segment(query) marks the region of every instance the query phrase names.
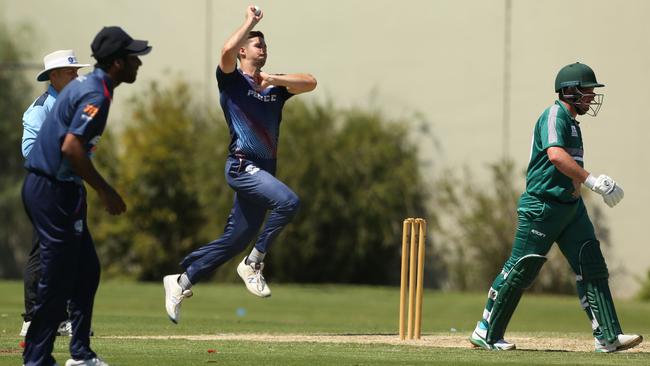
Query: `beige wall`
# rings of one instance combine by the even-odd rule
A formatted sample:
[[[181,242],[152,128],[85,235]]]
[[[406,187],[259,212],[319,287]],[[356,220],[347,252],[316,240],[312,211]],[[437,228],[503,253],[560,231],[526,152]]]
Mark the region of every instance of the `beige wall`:
[[[512,0],[511,127],[505,141],[502,121],[504,0],[458,0],[416,1],[372,0],[345,1],[259,0],[266,15],[258,27],[266,33],[270,56],[266,70],[273,72],[308,71],[319,79],[319,88],[307,98],[332,99],[339,105],[379,106],[392,116],[412,116],[415,110],[423,115],[440,144],[437,149],[428,137],[423,139],[422,153],[432,175],[440,167],[466,164],[486,174],[485,164],[497,160],[505,146],[522,170],[527,162],[532,128],[540,112],[554,100],[553,80],[560,67],[578,60],[593,66],[600,81],[607,84],[604,106],[596,119],[582,117],[587,169],[613,176],[625,188],[626,199],[614,209],[606,209],[613,237],[613,247],[609,255],[610,268],[625,271],[615,276],[615,295],[630,296],[638,287],[635,278],[642,278],[650,266],[650,253],[642,229],[648,220],[646,208],[650,203],[648,164],[650,157],[644,148],[650,129],[645,107],[650,98],[650,51],[649,1],[642,0],[611,1],[607,0]],[[59,48],[74,48],[81,62],[91,61],[89,43],[102,25],[120,25],[137,38],[149,39],[155,50],[145,57],[137,85],[118,87],[111,119],[122,123],[125,101],[149,81],[181,77],[188,80],[214,108],[219,108],[213,74],[221,44],[243,20],[244,1],[226,0],[218,1],[120,0],[74,1],[0,0],[0,18],[9,25],[30,24],[36,32],[31,44],[35,56],[31,62],[40,62],[40,55]]]

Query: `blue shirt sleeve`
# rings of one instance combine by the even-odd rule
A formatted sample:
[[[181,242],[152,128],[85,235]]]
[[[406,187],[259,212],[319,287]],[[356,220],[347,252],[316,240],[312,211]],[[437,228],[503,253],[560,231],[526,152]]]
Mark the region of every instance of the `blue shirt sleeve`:
[[[216,77],[218,84],[219,91],[221,91],[235,82],[237,78],[239,73],[236,68],[233,72],[229,73],[225,73],[221,70],[220,66],[217,66],[216,73]]]
[[[22,154],[26,158],[32,147],[40,129],[48,113],[44,105],[32,106],[24,113],[23,118]]]
[[[282,86],[278,86],[277,88],[278,94],[285,102],[287,100],[295,94],[290,93],[286,87]]]
[[[102,134],[105,126],[110,104],[110,100],[103,94],[98,92],[86,94],[77,105],[77,109],[75,112],[67,132],[81,137],[87,142],[96,136]]]

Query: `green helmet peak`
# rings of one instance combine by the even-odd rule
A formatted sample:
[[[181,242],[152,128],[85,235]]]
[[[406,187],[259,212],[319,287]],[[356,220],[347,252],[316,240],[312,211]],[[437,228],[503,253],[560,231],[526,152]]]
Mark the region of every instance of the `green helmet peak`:
[[[558,73],[555,82],[555,91],[559,93],[562,88],[571,87],[588,88],[595,87],[604,87],[605,85],[597,82],[594,72],[588,65],[577,62],[563,67]]]

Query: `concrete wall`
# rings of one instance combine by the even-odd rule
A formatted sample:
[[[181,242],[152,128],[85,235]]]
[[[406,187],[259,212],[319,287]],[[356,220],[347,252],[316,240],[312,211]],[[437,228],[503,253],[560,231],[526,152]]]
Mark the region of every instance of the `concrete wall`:
[[[593,66],[600,81],[606,84],[604,105],[598,118],[582,117],[587,170],[612,176],[625,188],[626,199],[614,209],[606,208],[614,245],[608,256],[611,269],[625,270],[613,278],[618,296],[632,295],[650,265],[650,252],[644,238],[650,194],[647,187],[649,154],[644,149],[650,130],[645,107],[650,95],[649,47],[650,31],[650,2],[643,0],[610,1],[606,0],[512,0],[511,12],[510,123],[504,125],[504,25],[506,0],[466,0],[404,1],[384,0],[330,1],[258,0],[266,15],[258,27],[266,33],[270,57],[266,69],[270,72],[311,71],[319,80],[319,88],[307,98],[332,99],[338,105],[379,106],[391,116],[411,116],[420,113],[437,139],[438,147],[428,138],[423,138],[422,153],[425,160],[431,161],[430,176],[440,167],[466,165],[485,175],[484,165],[508,153],[523,171],[527,162],[532,128],[541,111],[554,101],[553,81],[558,69],[577,60]],[[55,49],[74,48],[81,62],[91,61],[89,43],[102,25],[121,25],[136,38],[149,39],[155,51],[144,57],[138,84],[118,87],[111,118],[119,123],[129,123],[123,114],[125,101],[154,79],[163,83],[175,78],[187,79],[214,108],[219,108],[213,74],[222,42],[243,22],[245,0],[198,1],[142,0],[55,1],[0,0],[0,20],[10,25],[29,24],[35,31],[29,45],[35,56],[29,62],[39,63],[43,54]]]

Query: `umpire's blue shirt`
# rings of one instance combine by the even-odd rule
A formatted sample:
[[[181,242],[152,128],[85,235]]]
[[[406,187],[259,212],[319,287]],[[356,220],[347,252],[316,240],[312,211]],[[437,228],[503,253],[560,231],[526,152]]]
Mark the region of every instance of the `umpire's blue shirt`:
[[[72,169],[69,161],[62,156],[61,147],[66,135],[70,133],[80,137],[85,143],[85,148],[90,158],[104,130],[113,93],[113,82],[103,70],[97,68],[91,73],[78,77],[67,85],[59,95],[51,113],[47,116],[35,141],[33,147],[26,160],[25,165],[26,169],[32,172],[54,178],[61,181],[80,181],[80,177],[76,175]]]
[[[27,157],[42,125],[47,116],[52,109],[58,94],[52,85],[49,85],[47,91],[37,98],[30,106],[23,115],[22,153],[23,157]]]

